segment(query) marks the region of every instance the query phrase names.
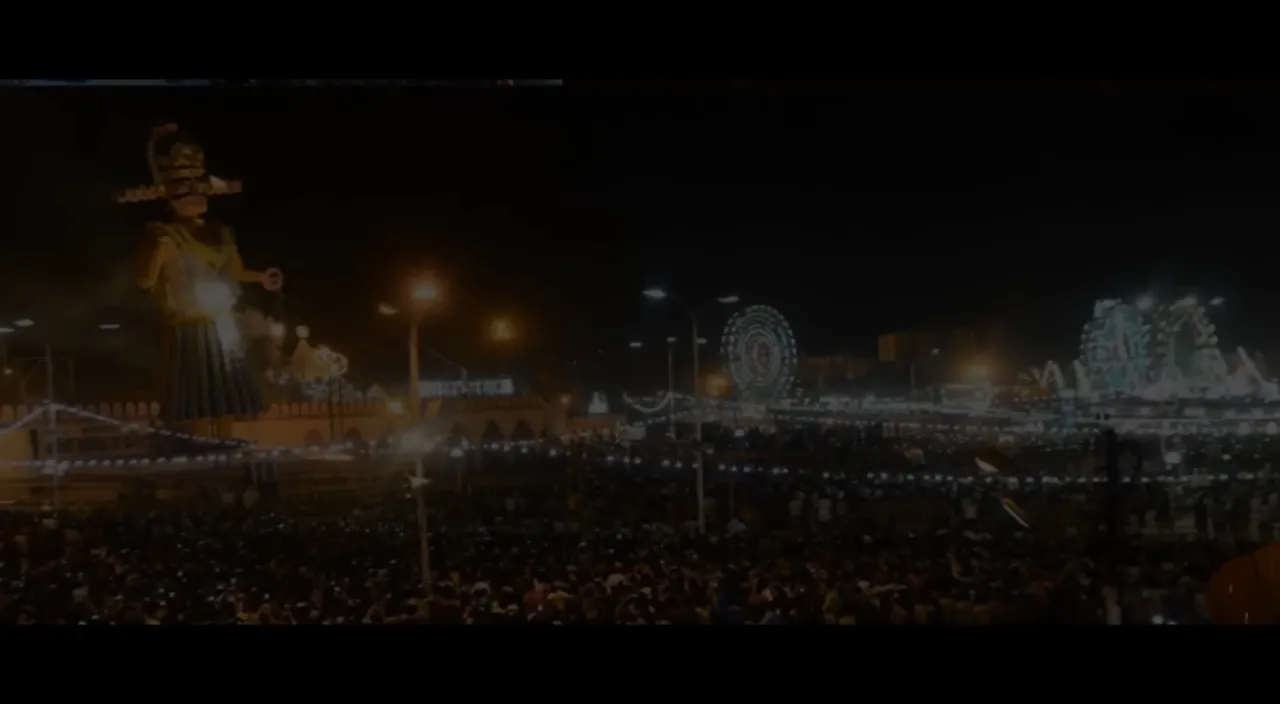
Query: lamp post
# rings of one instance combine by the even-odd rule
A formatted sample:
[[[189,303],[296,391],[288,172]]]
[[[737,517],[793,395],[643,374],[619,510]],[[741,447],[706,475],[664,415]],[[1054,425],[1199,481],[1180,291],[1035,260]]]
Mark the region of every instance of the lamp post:
[[[410,417],[415,430],[421,418],[421,402],[419,384],[419,325],[426,312],[440,300],[440,288],[434,277],[427,275],[411,284],[411,308],[409,319],[408,343],[410,388],[409,394],[411,404]],[[432,590],[430,572],[430,556],[427,509],[425,502],[426,481],[424,477],[423,453],[420,449],[415,454],[415,483],[415,498],[420,549],[420,562],[426,609],[428,613]]]
[[[439,286],[434,277],[427,275],[413,283],[411,289],[411,309],[409,317],[408,344],[410,387],[409,394],[412,408],[411,417],[415,422],[421,418],[421,402],[419,384],[419,329],[421,320],[429,309],[440,300]]]
[[[416,344],[419,350],[427,352],[440,361],[459,370],[464,389],[469,379],[468,368],[448,358],[430,346],[417,342],[418,337],[414,330],[415,323],[414,318],[415,314],[420,317],[421,313],[411,313],[411,332],[410,345],[411,349]],[[500,327],[496,330],[489,330],[490,338],[497,342],[505,343],[515,339],[515,334],[509,323],[500,318],[499,323],[508,327]],[[385,303],[380,303],[377,309],[379,314],[388,317],[399,315],[400,310]],[[417,378],[414,365],[411,360],[411,375],[415,379]],[[411,399],[418,388],[416,383],[411,390]],[[410,359],[417,359],[416,354]]]
[[[666,338],[667,346],[668,395],[667,396],[668,418],[668,433],[672,440],[676,440],[675,417],[674,378],[674,351],[676,339],[673,335]]]
[[[643,295],[650,300],[659,301],[670,299],[682,307],[690,319],[692,328],[691,339],[693,374],[693,401],[695,416],[695,437],[698,445],[695,462],[697,501],[698,531],[700,535],[705,535],[704,484],[703,452],[701,447],[702,439],[702,418],[701,395],[699,380],[699,347],[706,341],[699,337],[696,309],[685,304],[683,300],[672,295],[662,288],[651,288],[643,291]],[[727,295],[716,298],[717,303],[731,305],[740,301],[737,295]]]
[[[515,326],[508,317],[496,317],[490,321],[486,327],[486,336],[489,342],[495,343],[497,347],[504,348],[500,354],[502,374],[514,378],[512,370],[512,355],[508,354],[517,337]]]

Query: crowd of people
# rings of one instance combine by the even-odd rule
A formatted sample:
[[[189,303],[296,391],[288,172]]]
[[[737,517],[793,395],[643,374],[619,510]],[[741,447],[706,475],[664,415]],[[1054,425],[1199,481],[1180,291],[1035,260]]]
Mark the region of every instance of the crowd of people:
[[[1221,528],[1152,536],[1136,531],[1118,544],[1101,539],[1096,498],[1078,486],[993,487],[983,481],[942,483],[855,473],[838,479],[829,473],[719,475],[706,486],[706,534],[700,534],[689,472],[576,462],[554,483],[436,488],[429,491],[431,576],[423,585],[416,514],[407,487],[387,496],[342,499],[330,505],[257,504],[107,513],[12,513],[0,515],[0,624],[614,624],[789,624],[888,625],[1141,622],[1198,623],[1207,619],[1203,593],[1213,568],[1233,554],[1254,549],[1259,538],[1222,515]],[[1140,501],[1195,507],[1147,492]],[[1011,515],[1003,498],[1015,499],[1023,513]]]

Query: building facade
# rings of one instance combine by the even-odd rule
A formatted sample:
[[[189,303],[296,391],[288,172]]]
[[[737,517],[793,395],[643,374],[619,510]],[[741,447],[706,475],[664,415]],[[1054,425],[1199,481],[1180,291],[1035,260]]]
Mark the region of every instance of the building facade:
[[[980,361],[981,353],[976,333],[968,329],[921,329],[882,334],[878,337],[877,359],[881,366],[897,368],[904,375],[910,389],[968,380]]]
[[[963,329],[942,330],[930,329],[893,332],[880,335],[878,339],[877,360],[883,363],[920,363],[936,357],[958,360],[974,359],[979,353],[977,337],[973,330]]]
[[[872,373],[876,365],[874,359],[838,355],[834,356],[802,356],[796,375],[798,381],[803,388],[817,392],[826,391],[840,391],[852,386]]]

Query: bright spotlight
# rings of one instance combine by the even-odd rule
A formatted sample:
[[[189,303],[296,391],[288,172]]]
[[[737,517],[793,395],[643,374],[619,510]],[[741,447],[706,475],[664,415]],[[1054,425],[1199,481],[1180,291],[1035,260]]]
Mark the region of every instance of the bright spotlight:
[[[440,288],[434,277],[428,276],[411,284],[411,299],[416,303],[434,303],[438,301],[441,295]]]
[[[422,430],[413,430],[402,435],[401,440],[401,450],[409,452],[425,453],[432,450],[437,444],[437,439],[427,436]]]

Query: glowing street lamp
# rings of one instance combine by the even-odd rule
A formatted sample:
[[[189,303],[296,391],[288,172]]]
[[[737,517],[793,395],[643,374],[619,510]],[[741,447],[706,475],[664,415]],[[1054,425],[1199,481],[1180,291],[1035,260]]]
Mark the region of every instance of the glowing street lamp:
[[[726,394],[730,385],[729,379],[722,373],[717,373],[709,375],[705,382],[706,392],[713,397],[719,397]]]
[[[437,302],[441,296],[439,285],[432,276],[427,276],[414,282],[411,288],[411,298],[415,304],[428,304]]]
[[[514,327],[509,319],[503,318],[497,318],[489,325],[489,335],[490,339],[496,342],[510,342],[514,340],[516,336]]]

